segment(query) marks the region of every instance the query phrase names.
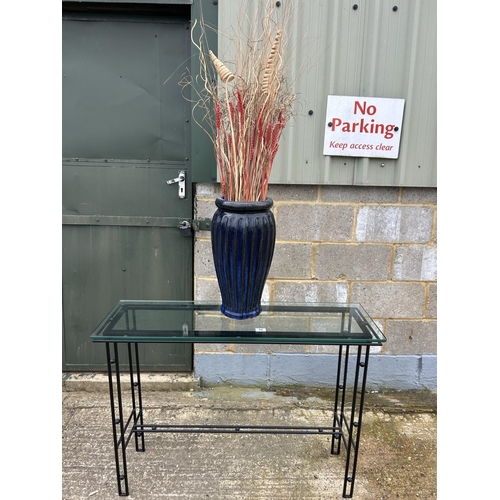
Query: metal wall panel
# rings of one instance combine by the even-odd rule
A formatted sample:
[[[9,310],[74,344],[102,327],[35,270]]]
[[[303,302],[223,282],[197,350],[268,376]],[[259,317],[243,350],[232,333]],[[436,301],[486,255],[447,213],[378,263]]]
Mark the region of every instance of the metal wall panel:
[[[144,163],[129,161],[104,162],[85,160],[87,161],[64,161],[62,175],[62,195],[63,215],[74,215],[141,216],[152,218],[170,216],[191,217],[192,209],[191,203],[192,197],[190,177],[188,171],[184,200],[178,200],[178,184],[167,185],[165,181],[178,177],[180,170],[185,170],[185,162]]]
[[[214,151],[213,143],[196,122],[203,120],[203,114],[200,110],[196,111],[195,104],[199,97],[197,93],[201,91],[201,82],[195,78],[200,72],[199,50],[191,43],[190,74],[194,77],[191,92],[192,106],[191,131],[191,155],[192,177],[192,182],[213,182],[217,180],[217,168]],[[191,15],[192,25],[197,24],[193,31],[193,39],[198,40],[200,35],[200,20],[203,16],[205,23],[213,28],[206,31],[206,36],[208,45],[214,53],[218,53],[218,39],[217,35],[218,11],[218,3],[211,0],[196,0],[191,9]]]
[[[125,4],[129,4],[146,5],[150,4],[165,5],[192,5],[194,0],[83,0],[87,3],[112,4],[118,4],[116,3]],[[62,4],[69,3],[74,3],[76,0],[62,0]]]
[[[174,300],[189,299],[192,295],[192,265],[190,259],[183,257],[191,255],[192,239],[179,237],[177,228],[149,227],[74,225],[63,225],[62,237],[63,249],[62,273],[64,306],[63,310],[65,330],[70,333],[64,336],[65,369],[77,371],[106,369],[103,346],[93,344],[89,339],[90,334],[118,300],[126,299]],[[161,346],[141,346],[141,357],[144,369],[170,371],[189,371],[192,367],[191,345],[175,344]]]
[[[365,185],[376,186],[437,186],[436,61],[437,11],[435,0],[362,0],[355,2],[348,0],[309,0],[305,2],[294,0],[295,21],[290,30],[286,59],[289,63],[289,75],[300,98],[296,107],[297,115],[285,131],[271,177],[272,183]],[[401,139],[399,159],[355,158],[323,155],[327,95],[342,95],[406,99]],[[226,36],[235,32],[238,7],[249,0],[224,0],[219,3],[219,42],[225,62],[234,60],[231,43]]]
[[[64,69],[63,78],[63,113],[62,117],[63,147],[63,158],[126,159],[159,161],[165,159],[184,161],[189,155],[185,139],[190,127],[186,117],[187,103],[180,96],[179,80],[187,57],[186,30],[190,28],[188,21],[164,16],[137,16],[125,14],[67,13],[62,28],[63,56]]]

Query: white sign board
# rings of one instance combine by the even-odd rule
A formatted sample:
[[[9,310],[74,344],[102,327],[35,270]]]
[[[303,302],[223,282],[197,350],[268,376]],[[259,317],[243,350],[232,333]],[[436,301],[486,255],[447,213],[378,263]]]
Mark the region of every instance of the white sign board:
[[[329,95],[327,103],[326,128],[323,154],[333,156],[373,157],[398,159],[405,99],[376,98],[371,97],[335,96]]]

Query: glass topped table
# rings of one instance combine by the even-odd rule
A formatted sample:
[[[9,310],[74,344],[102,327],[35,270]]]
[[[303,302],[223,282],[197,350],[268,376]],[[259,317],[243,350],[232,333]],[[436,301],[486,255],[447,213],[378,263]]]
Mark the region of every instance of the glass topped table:
[[[382,333],[360,304],[330,303],[262,303],[262,314],[254,318],[242,320],[229,319],[220,312],[220,302],[168,301],[136,301],[122,300],[117,303],[92,333],[92,341],[105,343],[107,360],[118,491],[120,496],[129,496],[126,449],[130,439],[134,435],[136,451],[145,451],[145,434],[151,432],[249,433],[298,434],[324,434],[332,436],[331,454],[339,455],[343,444],[346,450],[343,498],[352,498],[355,479],[370,347],[382,345],[386,340]],[[142,343],[166,343],[170,342],[209,343],[282,344],[337,345],[335,397],[332,426],[322,427],[218,425],[164,425],[160,423],[145,424],[143,410],[138,345]],[[121,373],[123,367],[128,373],[132,411],[127,418],[124,413]],[[119,362],[119,344],[126,344],[126,363]]]
[[[386,339],[360,304],[302,304],[272,303],[262,304],[263,312],[255,318],[240,320],[231,319],[220,313],[220,302],[168,301],[129,301],[123,300],[118,302],[92,334],[91,340],[98,342],[208,342],[255,343],[259,344],[276,343],[311,344],[381,344]]]

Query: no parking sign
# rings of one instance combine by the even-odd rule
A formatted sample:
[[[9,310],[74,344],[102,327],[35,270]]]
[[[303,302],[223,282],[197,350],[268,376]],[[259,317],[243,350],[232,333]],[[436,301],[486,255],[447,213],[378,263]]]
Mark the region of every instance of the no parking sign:
[[[326,119],[326,128],[323,155],[385,158],[398,159],[405,99],[376,98],[371,97],[334,96],[328,96]]]

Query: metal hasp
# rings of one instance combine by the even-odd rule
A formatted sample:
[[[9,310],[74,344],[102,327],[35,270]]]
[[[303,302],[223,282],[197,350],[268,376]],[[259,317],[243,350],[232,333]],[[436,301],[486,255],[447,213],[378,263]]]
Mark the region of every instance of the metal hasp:
[[[179,170],[179,175],[177,178],[166,181],[167,184],[170,185],[175,183],[179,183],[178,192],[178,196],[181,200],[185,198],[185,172],[186,171],[182,170],[180,172]]]

